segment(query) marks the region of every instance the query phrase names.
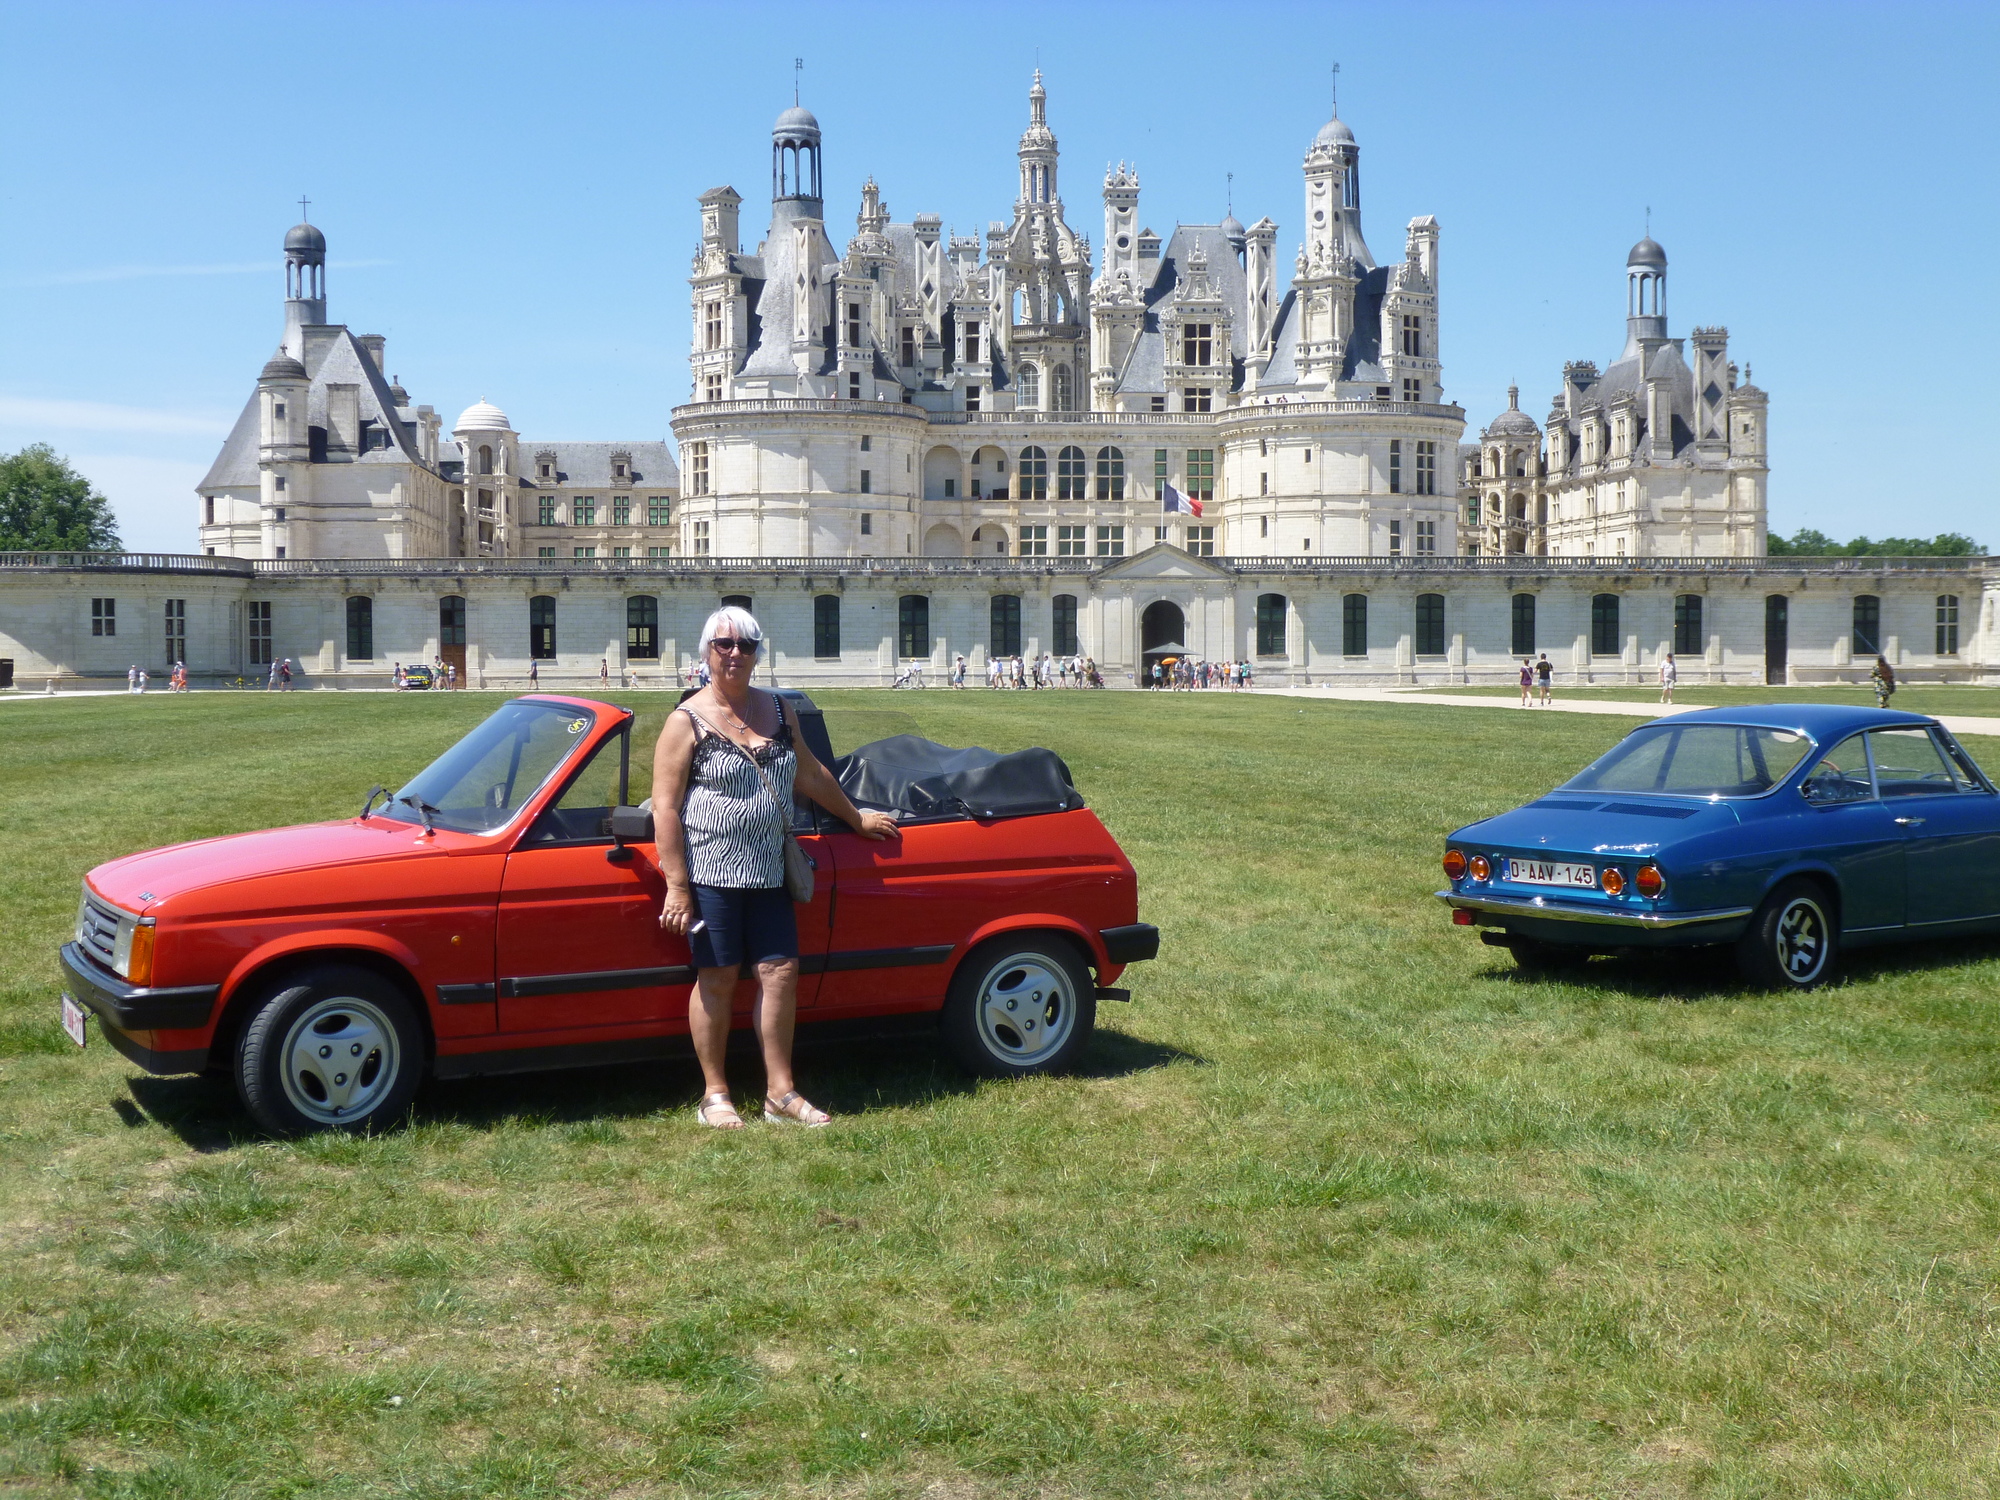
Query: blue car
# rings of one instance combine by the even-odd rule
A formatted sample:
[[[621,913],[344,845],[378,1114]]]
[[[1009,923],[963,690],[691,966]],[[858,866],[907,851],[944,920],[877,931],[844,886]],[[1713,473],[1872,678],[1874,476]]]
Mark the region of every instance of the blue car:
[[[1832,977],[1842,947],[2000,929],[2000,793],[1948,731],[1933,718],[1895,711],[1828,705],[1776,705],[1683,713],[1637,728],[1573,779],[1534,802],[1450,834],[1443,863],[1451,888],[1437,892],[1459,925],[1484,927],[1483,941],[1508,948],[1526,971],[1545,972],[1599,953],[1731,943],[1745,977],[1762,986],[1808,990]]]

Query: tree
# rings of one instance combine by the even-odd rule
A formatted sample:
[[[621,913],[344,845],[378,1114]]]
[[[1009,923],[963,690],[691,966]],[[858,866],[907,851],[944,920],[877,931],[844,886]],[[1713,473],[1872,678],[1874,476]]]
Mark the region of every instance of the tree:
[[[117,551],[122,546],[109,501],[46,444],[35,444],[13,454],[0,454],[0,550],[69,551]]]
[[[1803,527],[1788,539],[1774,533],[1768,536],[1767,555],[1774,557],[1818,557],[1833,556],[1856,557],[1960,557],[1984,555],[1984,548],[1971,537],[1958,533],[1943,533],[1931,538],[1888,537],[1875,542],[1864,536],[1845,543],[1838,543],[1821,531]]]

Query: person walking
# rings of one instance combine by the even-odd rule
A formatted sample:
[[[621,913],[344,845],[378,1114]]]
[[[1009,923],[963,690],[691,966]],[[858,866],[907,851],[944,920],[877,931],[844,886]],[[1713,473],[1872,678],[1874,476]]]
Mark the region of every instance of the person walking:
[[[146,694],[149,676],[146,670],[139,666],[136,670],[136,692],[142,695]]]
[[[274,658],[270,663],[265,691],[276,691],[278,686],[279,665],[278,660]]]
[[[289,657],[281,660],[279,675],[281,690],[288,692],[292,690],[293,670]]]
[[[1869,678],[1877,697],[1878,707],[1886,709],[1897,687],[1894,671],[1884,656],[1878,654]]]
[[[600,659],[600,685],[604,687],[609,687],[608,659]]]
[[[725,606],[711,614],[700,633],[699,654],[711,667],[711,683],[670,714],[655,746],[654,805],[658,859],[667,889],[658,922],[668,932],[687,937],[697,982],[689,1002],[690,1029],[705,1083],[696,1119],[708,1128],[739,1129],[744,1123],[731,1098],[724,1067],[732,998],[743,964],[754,964],[759,985],[750,1020],[762,1050],[766,1076],[764,1119],[819,1128],[831,1118],[799,1094],[791,1066],[800,949],[793,901],[785,886],[785,837],[791,821],[795,788],[870,841],[901,837],[894,818],[881,811],[858,811],[802,739],[794,710],[777,695],[751,686],[764,633],[755,618],[741,607]]]
[[[530,690],[534,692],[538,687],[539,681],[538,660],[531,659],[528,679]]]
[[[1550,706],[1552,702],[1552,666],[1545,653],[1540,653],[1535,664],[1535,673],[1539,688],[1540,702],[1541,706]]]
[[[1659,665],[1659,678],[1661,690],[1660,702],[1664,704],[1672,704],[1674,690],[1677,684],[1677,667],[1673,653],[1668,652]]]
[[[1534,681],[1534,669],[1530,659],[1523,657],[1519,673],[1520,707],[1531,707]]]
[[[963,690],[966,684],[967,663],[965,657],[961,654],[955,657],[951,675],[951,685],[954,690]]]
[[[458,684],[457,668],[454,662],[447,662],[445,670],[445,684],[448,691],[457,690]]]
[[[136,693],[138,689],[138,668],[136,664],[132,664],[128,669],[128,693]]]

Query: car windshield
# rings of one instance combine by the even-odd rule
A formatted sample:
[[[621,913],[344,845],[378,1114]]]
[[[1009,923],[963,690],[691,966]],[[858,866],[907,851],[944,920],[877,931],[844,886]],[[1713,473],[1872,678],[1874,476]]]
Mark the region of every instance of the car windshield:
[[[1810,738],[1799,731],[1709,723],[1677,725],[1670,721],[1637,729],[1561,789],[1568,791],[1734,798],[1761,795],[1780,783],[1813,748]]]
[[[503,706],[402,788],[380,814],[406,822],[422,822],[426,805],[435,826],[482,834],[504,826],[586,737],[595,717],[590,711],[554,703],[518,699]]]

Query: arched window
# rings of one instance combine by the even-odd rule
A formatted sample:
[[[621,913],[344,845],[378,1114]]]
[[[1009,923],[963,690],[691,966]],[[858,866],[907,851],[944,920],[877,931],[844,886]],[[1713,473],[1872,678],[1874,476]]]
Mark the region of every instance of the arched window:
[[[1074,595],[1060,594],[1052,600],[1053,650],[1059,656],[1075,655],[1080,651],[1078,631],[1078,601]]]
[[[1701,595],[1685,594],[1676,597],[1674,611],[1674,652],[1678,655],[1701,655],[1705,649],[1703,622],[1703,599]]]
[[[898,600],[898,655],[903,658],[925,658],[931,654],[929,599],[923,595],[905,595]]]
[[[1034,445],[1021,450],[1017,471],[1016,498],[1042,500],[1048,499],[1048,465],[1045,451]]]
[[[1286,654],[1287,598],[1281,594],[1269,593],[1258,596],[1256,608],[1256,654],[1260,656],[1276,656]]]
[[[1124,457],[1122,450],[1114,447],[1103,447],[1096,454],[1096,498],[1100,500],[1123,500],[1125,496]]]
[[[1591,650],[1593,655],[1615,656],[1620,653],[1620,599],[1616,594],[1600,594],[1593,596],[1591,610]]]
[[[1445,654],[1445,600],[1442,594],[1429,593],[1417,595],[1415,613],[1415,653],[1420,656],[1441,656]]]
[[[552,661],[556,659],[557,648],[556,635],[556,600],[551,596],[534,596],[529,600],[530,658],[537,661]]]
[[[1005,595],[994,595],[990,602],[989,654],[995,656],[1019,656],[1021,649],[1021,602],[1019,596]]]
[[[1060,450],[1057,462],[1057,498],[1065,500],[1081,500],[1087,498],[1087,465],[1084,452],[1080,447],[1066,446]]]
[[[493,451],[490,445],[481,445],[479,449],[479,474],[484,475],[491,475],[493,471]]]
[[[467,642],[466,611],[466,600],[461,596],[442,596],[439,601],[439,642],[441,647],[463,647]]]
[[[1072,409],[1072,378],[1070,368],[1065,364],[1056,366],[1053,379],[1053,400],[1052,409],[1064,411]]]
[[[1343,655],[1356,657],[1366,656],[1368,652],[1368,597],[1364,594],[1347,594],[1342,599]]]
[[[1860,594],[1854,598],[1852,608],[1852,651],[1857,655],[1876,655],[1881,653],[1880,600],[1878,596]]]
[[[841,600],[838,595],[822,594],[814,598],[814,656],[820,659],[835,659],[841,655]]]
[[[1946,594],[1936,597],[1936,629],[1935,654],[1942,656],[1958,655],[1959,648],[1959,596]]]
[[[346,600],[347,658],[352,661],[373,660],[372,598],[365,596],[351,596]]]
[[[1031,363],[1024,363],[1019,370],[1016,398],[1016,408],[1023,410],[1037,410],[1040,404],[1039,374],[1036,366]]]
[[[658,638],[659,611],[657,597],[649,595],[628,596],[626,656],[630,660],[657,660],[659,655]]]
[[[1524,657],[1532,656],[1536,649],[1536,595],[1529,593],[1517,593],[1512,598],[1511,621],[1511,650],[1513,655]]]

